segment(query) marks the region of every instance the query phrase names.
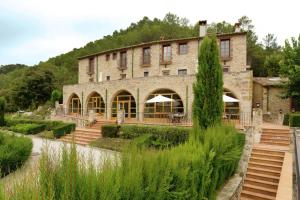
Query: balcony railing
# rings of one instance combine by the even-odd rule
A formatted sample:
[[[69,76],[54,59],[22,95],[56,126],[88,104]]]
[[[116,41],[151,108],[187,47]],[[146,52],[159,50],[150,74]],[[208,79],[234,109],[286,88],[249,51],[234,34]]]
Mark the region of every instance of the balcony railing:
[[[164,55],[160,55],[160,65],[167,65],[172,64],[172,55],[165,57]]]
[[[118,62],[118,69],[121,70],[126,70],[127,68],[127,58],[122,58],[124,59],[119,59]]]

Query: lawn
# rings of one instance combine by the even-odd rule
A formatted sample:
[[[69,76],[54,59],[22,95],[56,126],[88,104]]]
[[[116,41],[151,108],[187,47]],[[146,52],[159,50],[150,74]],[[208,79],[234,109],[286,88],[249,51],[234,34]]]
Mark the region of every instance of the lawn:
[[[90,143],[90,146],[95,147],[112,150],[121,152],[122,151],[130,144],[132,140],[128,139],[116,138],[100,138]]]

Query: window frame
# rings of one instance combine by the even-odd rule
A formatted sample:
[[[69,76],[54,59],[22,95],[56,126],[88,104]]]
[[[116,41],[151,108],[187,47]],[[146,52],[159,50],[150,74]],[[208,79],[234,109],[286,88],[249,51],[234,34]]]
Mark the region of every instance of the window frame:
[[[120,68],[126,68],[127,66],[127,51],[124,51],[120,52]]]
[[[162,61],[165,62],[170,62],[172,59],[172,45],[170,44],[166,44],[162,45]],[[165,48],[167,48],[167,50],[165,53]],[[168,59],[165,58],[167,57]]]
[[[178,43],[178,53],[179,55],[183,55],[188,54],[188,43],[186,42],[180,42],[182,43]],[[186,47],[182,49],[181,46],[185,46]],[[185,51],[182,51],[183,50]]]
[[[142,50],[142,66],[147,66],[151,65],[151,47],[143,47]],[[148,50],[148,54],[145,54],[146,50]],[[145,62],[145,60],[149,61],[147,62]],[[146,57],[147,59],[145,59]]]
[[[178,76],[186,76],[187,74],[187,69],[185,68],[181,69],[179,69],[177,70]],[[180,74],[180,72],[183,72],[184,70],[185,74]]]
[[[109,53],[105,55],[106,59],[106,61],[109,61],[110,59],[110,54]]]
[[[231,57],[231,42],[230,38],[223,38],[225,39],[220,39],[220,58],[223,60],[229,60]],[[227,43],[228,41],[228,44],[225,44]],[[224,44],[225,41],[226,43]]]

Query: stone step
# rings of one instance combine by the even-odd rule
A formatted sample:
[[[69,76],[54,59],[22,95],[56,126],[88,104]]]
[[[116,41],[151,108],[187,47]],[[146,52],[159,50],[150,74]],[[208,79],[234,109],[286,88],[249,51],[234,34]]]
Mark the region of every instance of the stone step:
[[[244,181],[244,184],[250,184],[255,185],[266,188],[273,189],[277,190],[278,186],[278,184],[273,182],[264,181],[264,180],[255,179],[247,177],[246,177]]]
[[[263,174],[267,175],[276,176],[280,177],[281,172],[280,172],[273,170],[263,168],[259,167],[250,167],[252,166],[248,167],[247,171],[250,172],[256,173],[259,174]]]
[[[89,135],[79,134],[73,134],[69,136],[65,136],[65,138],[73,138],[71,137],[80,138],[84,138],[88,139],[93,140],[100,138],[101,138],[101,135],[96,135],[98,136],[93,135]]]
[[[80,141],[89,143],[95,139],[87,138],[74,137],[74,141]],[[65,137],[63,138],[64,140],[73,141],[73,136],[68,136],[70,137]]]
[[[265,153],[256,152],[254,151],[253,153],[253,150],[251,156],[253,156],[263,158],[268,158],[276,160],[278,160],[282,161],[284,158],[284,156],[271,154]]]
[[[272,140],[285,141],[290,142],[290,137],[276,136],[262,135],[261,137],[261,141],[263,139],[268,140]]]
[[[243,190],[249,191],[262,194],[271,196],[276,197],[277,190],[273,189],[265,188],[263,187],[250,184],[244,184],[243,186]]]
[[[96,133],[94,132],[101,133],[101,130],[97,130],[88,128],[76,128],[76,130],[74,131],[87,132],[87,133],[89,132]]]
[[[76,131],[72,134],[84,135],[91,136],[102,136],[102,134],[97,132],[91,133],[93,132],[86,132]]]
[[[245,191],[243,190],[241,194],[241,197],[246,198],[248,198],[258,200],[275,200],[276,198],[272,196],[262,194],[254,192],[249,191]]]
[[[266,164],[270,164],[278,166],[280,166],[281,168],[283,161],[276,160],[269,158],[262,158],[254,156],[251,156],[250,159],[250,161],[259,162],[257,163]]]
[[[280,129],[274,128],[276,129],[272,128],[264,128],[263,127],[262,132],[273,132],[278,133],[279,132],[286,133],[290,133],[290,129]]]
[[[281,172],[281,166],[271,164],[267,164],[251,161],[248,163],[248,167],[263,167],[263,168],[272,170]]]
[[[284,146],[289,146],[290,144],[290,143],[275,141],[267,141],[263,140],[265,141],[260,141],[261,144],[271,145]]]
[[[277,155],[283,157],[284,157],[284,152],[275,150],[267,149],[266,149],[259,147],[254,146],[252,149],[252,152],[262,153],[270,155]]]
[[[279,182],[280,177],[268,175],[263,174],[259,174],[251,172],[247,172],[246,175],[246,177],[253,178],[251,179],[256,179],[264,181],[272,182],[276,183],[280,183]]]

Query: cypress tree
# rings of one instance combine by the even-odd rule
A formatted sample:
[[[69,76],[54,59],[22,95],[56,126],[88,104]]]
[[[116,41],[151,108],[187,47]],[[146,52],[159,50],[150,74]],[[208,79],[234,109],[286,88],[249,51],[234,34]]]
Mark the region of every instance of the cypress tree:
[[[199,48],[198,59],[198,71],[196,75],[196,81],[193,86],[194,93],[193,112],[193,117],[194,123],[198,123],[199,127],[204,129],[221,123],[222,116],[223,110],[223,101],[222,97],[223,93],[223,73],[220,62],[219,53],[216,36],[209,37],[205,37],[201,43]]]
[[[0,97],[0,126],[4,126],[5,124],[4,116],[5,108],[5,101],[4,97]]]

